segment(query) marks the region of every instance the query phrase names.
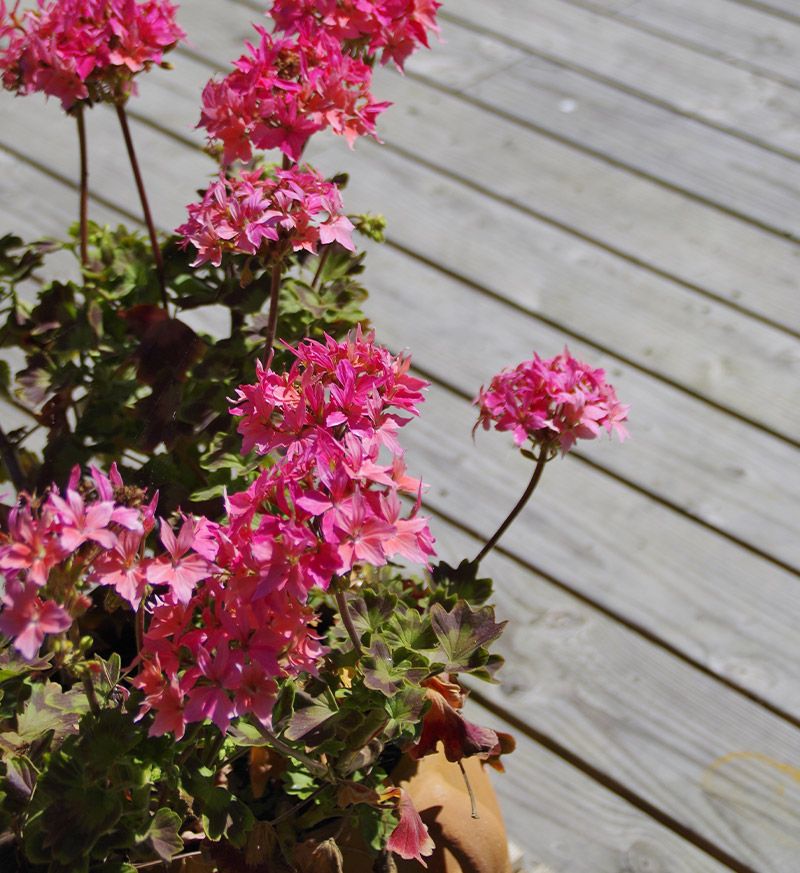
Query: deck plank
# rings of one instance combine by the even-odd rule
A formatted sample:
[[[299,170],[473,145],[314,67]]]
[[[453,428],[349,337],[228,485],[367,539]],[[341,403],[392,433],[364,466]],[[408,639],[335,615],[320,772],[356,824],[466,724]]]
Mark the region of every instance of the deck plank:
[[[621,873],[631,871],[669,871],[673,873],[723,873],[729,869],[676,835],[531,740],[492,713],[470,700],[466,709],[468,718],[480,724],[511,733],[517,740],[517,749],[507,761],[507,772],[490,774],[502,806],[509,835],[515,843],[525,850],[525,869],[534,873]]]
[[[505,545],[518,557],[663,640],[711,670],[800,717],[800,694],[793,667],[800,645],[792,631],[800,610],[800,591],[796,577],[569,457],[549,472],[525,521],[506,535]],[[534,325],[520,320],[514,328],[497,320],[497,304],[477,298],[462,287],[388,249],[372,251],[368,277],[373,294],[369,305],[385,341],[398,349],[413,343],[416,363],[453,382],[474,385],[473,372],[481,365],[489,372],[513,354],[526,354],[529,342],[547,338]],[[510,441],[491,434],[476,435],[477,446],[469,439],[476,412],[463,401],[439,390],[437,403],[429,404],[422,421],[404,437],[420,459],[419,470],[432,485],[427,501],[450,518],[460,518],[487,538],[511,508],[530,472],[526,463],[509,448]],[[470,325],[461,328],[456,346],[441,342],[441,313],[452,312],[455,305],[470,313]],[[414,319],[420,304],[419,288],[424,288],[426,319]],[[614,446],[597,445],[598,453],[614,451]],[[622,385],[625,373],[612,372],[612,377]]]
[[[799,718],[800,696],[791,666],[800,656],[794,618],[800,611],[800,590],[791,574],[597,469],[570,458],[553,465],[537,497],[503,543],[520,561],[492,557],[501,585],[500,604],[516,621],[504,646],[510,657],[504,690],[491,691],[493,703],[561,741],[571,752],[760,873],[791,869],[800,847],[794,820],[800,782],[794,775],[800,749],[800,730],[716,678],[715,674]],[[661,348],[653,357],[666,362],[663,379],[647,375],[657,364],[627,363],[623,332],[604,340],[613,323],[590,327],[613,298],[631,333],[658,332],[649,322],[664,319],[679,336],[680,316],[706,318],[707,298],[589,243],[576,233],[514,207],[500,174],[490,176],[484,193],[420,159],[444,146],[448,161],[455,152],[464,181],[479,168],[480,138],[469,155],[459,142],[431,138],[419,119],[450,123],[432,88],[387,77],[388,88],[413,107],[386,139],[402,135],[405,156],[362,144],[353,158],[323,146],[322,165],[352,164],[355,176],[347,199],[365,206],[391,205],[392,232],[404,247],[445,267],[443,271],[389,246],[371,252],[367,284],[374,290],[369,306],[384,339],[396,347],[413,343],[419,363],[438,378],[465,393],[510,358],[529,354],[531,344],[561,345],[561,322],[605,348],[599,358],[642,412],[641,449],[604,444],[590,447],[587,456],[637,482],[711,523],[716,511],[726,532],[751,530],[753,544],[797,560],[795,453],[787,444],[702,402],[719,390],[700,384],[695,398],[667,383],[686,365]],[[526,742],[513,793],[524,806],[511,814],[555,873],[649,869],[719,871],[720,865],[542,748]],[[423,418],[407,430],[410,462],[432,481],[429,505],[488,536],[515,496],[528,468],[500,437],[481,433],[477,449],[468,442],[474,411],[454,392],[436,385]],[[173,227],[214,164],[177,141],[197,142],[195,75],[149,76],[137,109],[168,128],[166,135],[137,123],[134,131],[161,224]],[[50,166],[65,178],[74,176],[73,134],[56,109],[25,100],[25,112],[0,108],[0,142],[25,141],[33,157],[55,154]],[[128,211],[138,212],[110,112],[92,112],[92,184],[96,192]],[[691,335],[689,353],[707,344],[754,358],[777,331],[715,302],[713,324]],[[790,401],[793,382],[773,374],[797,366],[795,346],[786,345],[748,390],[763,406]],[[192,11],[217,34],[226,58],[236,16],[200,0]],[[51,193],[45,224],[74,213],[74,192],[52,180],[40,179]],[[759,256],[783,240],[703,206],[715,215],[708,228],[748,228]],[[505,61],[495,39],[474,68],[473,86],[502,73]],[[790,272],[786,254],[757,270],[755,253],[747,280],[772,288],[776,270]],[[448,525],[436,522],[446,555],[476,548]],[[538,163],[508,160],[514,148],[497,152],[507,173],[537,172]],[[461,139],[496,115],[478,112],[453,131]],[[18,221],[38,234],[34,198],[25,198]],[[597,301],[579,293],[560,300],[574,284],[599,290]],[[597,359],[599,351],[574,338],[572,351]],[[592,201],[601,191],[586,173],[584,198]],[[463,273],[487,287],[480,291],[446,274]],[[777,308],[791,302],[789,281],[775,297]],[[453,55],[435,75],[452,76],[457,66]],[[728,248],[706,260],[712,277]],[[24,185],[35,191],[36,172],[27,166]],[[641,297],[655,308],[638,322]],[[677,233],[680,211],[664,234]],[[583,306],[581,329],[570,319]],[[636,288],[629,298],[614,283]],[[442,335],[441,325],[452,325],[457,334]],[[531,272],[542,276],[530,294]],[[783,417],[788,436],[796,423]],[[575,150],[559,144],[563,158]]]
[[[460,216],[445,214],[438,223],[438,230],[433,237],[429,226],[419,237],[427,240],[429,250],[465,238],[465,232],[453,233],[453,221],[465,222],[472,215],[486,216],[490,210],[496,217],[481,234],[486,240],[479,253],[490,259],[501,252],[503,264],[514,266],[508,257],[509,241],[520,240],[515,252],[519,259],[518,281],[527,284],[537,275],[520,243],[524,238],[545,255],[536,269],[547,269],[547,259],[568,272],[558,284],[558,294],[544,293],[541,285],[530,292],[529,300],[547,317],[564,321],[565,328],[596,339],[657,372],[748,418],[766,380],[782,379],[775,391],[779,408],[764,411],[759,421],[790,439],[800,438],[800,409],[793,398],[800,368],[800,342],[677,285],[650,274],[530,215],[516,215],[513,205],[494,205],[478,192]],[[601,212],[612,192],[587,190],[592,176],[586,171],[576,183],[558,160],[521,180],[515,171],[529,165],[526,139],[505,144],[506,130],[499,124],[477,142],[463,132],[483,121],[481,115],[452,99],[402,81],[397,120],[387,119],[386,141],[412,148],[415,140],[424,142],[428,154],[438,154],[436,170],[456,167],[462,180],[473,178],[483,170],[482,154],[493,149],[504,156],[498,168],[483,171],[484,180],[502,195],[526,203],[539,204],[542,184],[552,185],[552,201],[557,201],[568,177],[576,194],[573,212],[585,216],[593,202]],[[777,269],[787,268],[786,283],[774,296],[783,313],[794,304],[800,317],[800,301],[789,266],[796,262],[800,249],[789,247]],[[780,244],[763,233],[707,209],[707,223],[725,237],[726,248],[731,223]],[[761,296],[775,285],[764,282],[762,258],[753,273],[753,293]],[[365,143],[354,158],[342,158],[348,166],[358,166],[369,146]],[[440,178],[432,190],[458,192],[458,186]],[[440,214],[435,211],[410,219],[410,229]],[[411,172],[404,181],[423,195],[424,187]],[[447,267],[458,270],[459,253],[456,249]],[[620,219],[630,228],[632,219],[622,210]],[[714,252],[714,264],[725,262],[720,252]],[[628,330],[630,318],[637,318],[636,331]],[[431,179],[434,174],[419,169],[422,179]],[[763,374],[753,369],[763,360]],[[441,117],[447,117],[449,124],[442,128]],[[559,171],[558,181],[552,179],[551,172]],[[730,247],[732,252],[755,250]]]
[[[497,40],[448,21],[443,26],[444,43],[431,52],[416,54],[408,65],[409,75],[420,76],[436,87],[447,87],[482,105],[594,155],[627,168],[775,232],[800,239],[800,164],[635,96],[568,68],[509,47]],[[661,246],[653,253],[667,269],[676,269]],[[495,69],[487,75],[486,66],[497,57]]]
[[[483,566],[495,578],[498,615],[512,619],[498,647],[507,657],[497,687],[474,681],[470,687],[502,709],[563,745],[606,776],[619,781],[647,801],[761,873],[785,873],[800,845],[793,810],[800,798],[796,766],[800,731],[774,718],[765,719],[763,710],[687,666],[669,659],[647,643],[501,555],[494,555]],[[440,554],[453,561],[475,547],[467,538],[433,518]]]
[[[491,20],[487,20],[483,0],[453,0],[446,15],[458,20],[465,20],[490,33],[497,33],[544,56],[560,60],[618,87],[795,158],[800,157],[800,110],[795,89],[651,35],[633,29],[608,17],[569,5],[561,0],[541,0],[535,4],[498,0],[493,4]]]
[[[645,26],[654,33],[723,57],[733,62],[740,62],[758,73],[777,76],[795,87],[800,87],[800,75],[797,60],[800,55],[800,27],[758,9],[727,0],[566,0],[595,10],[608,12],[619,20]],[[800,11],[795,3],[794,12]]]

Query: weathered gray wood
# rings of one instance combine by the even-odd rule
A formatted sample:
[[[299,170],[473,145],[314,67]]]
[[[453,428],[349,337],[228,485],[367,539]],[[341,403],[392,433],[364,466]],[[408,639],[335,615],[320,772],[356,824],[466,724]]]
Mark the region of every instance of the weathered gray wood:
[[[671,353],[676,367],[692,367],[679,377],[670,364],[662,371],[746,416],[754,407],[737,385],[730,392],[732,402],[716,393],[739,365],[760,387],[765,381],[750,370],[750,357],[714,359],[713,322],[720,330],[718,350],[741,345],[729,335],[738,323],[745,346],[763,335],[763,354],[800,364],[800,343],[701,299],[692,293],[651,276],[542,223],[469,193],[427,171],[409,166],[398,194],[417,213],[420,191],[442,192],[435,207],[405,218],[401,234],[410,229],[416,238],[402,242],[430,257],[476,278],[493,272],[492,252],[502,253],[505,277],[516,267],[503,254],[511,239],[529,239],[550,262],[549,269],[566,267],[568,273],[579,273],[591,263],[584,280],[573,274],[558,282],[559,296],[543,295],[541,313],[586,336],[602,337],[601,342],[619,350],[630,341],[630,333],[618,314],[626,289],[649,287],[637,295],[638,307],[646,300],[651,309],[641,308],[642,327],[636,330],[643,346],[637,359],[645,366],[659,368],[661,352]],[[598,229],[617,222],[617,237],[641,235],[640,252],[668,237],[676,219],[659,223],[664,195],[678,200],[691,243],[680,253],[663,246],[663,251],[682,264],[692,264],[697,254],[708,271],[740,253],[751,258],[752,299],[767,297],[771,288],[776,312],[789,310],[792,322],[800,327],[800,299],[794,283],[798,249],[639,179],[621,193],[617,182],[630,176],[582,155],[583,168],[564,160],[574,153],[559,146],[547,156],[548,141],[494,118],[490,124],[482,113],[450,97],[397,78],[384,82],[384,92],[399,102],[384,124],[387,140],[425,155],[437,155],[440,168],[453,167],[463,179],[478,179],[516,202],[556,213],[559,221]],[[784,246],[791,259],[783,270],[778,293],[764,278],[760,249],[761,239]],[[777,430],[794,439],[800,432],[800,415],[792,419],[793,389],[787,380],[786,406],[776,417]],[[482,238],[482,246],[445,258],[438,252],[468,237]],[[519,274],[524,283],[548,266],[523,262],[536,256],[530,251],[520,255]],[[617,298],[616,306],[599,302],[600,264]],[[686,333],[692,310],[699,317],[707,316],[699,329],[704,339]],[[730,244],[730,231],[742,229],[753,245]],[[598,310],[588,313],[583,288],[591,288]],[[360,144],[357,154],[344,157],[348,167],[361,163],[365,144]],[[495,218],[489,230],[474,225],[491,213]],[[611,172],[597,183],[593,164]],[[530,174],[530,154],[537,155],[537,173]],[[608,214],[607,203],[621,200],[613,216]],[[452,220],[472,225],[458,233]],[[729,272],[730,281],[742,280],[741,271]],[[469,133],[478,127],[483,131],[479,142]],[[375,201],[355,203],[358,208],[369,208]],[[557,263],[552,254],[556,248],[563,252]],[[770,378],[781,369],[769,364]],[[463,262],[480,259],[477,269]],[[625,329],[625,338],[614,336],[619,328]],[[674,332],[665,327],[677,318]],[[637,220],[634,209],[649,221]],[[460,209],[458,219],[446,216]],[[726,293],[743,294],[738,287]]]
[[[796,22],[800,22],[800,10],[797,5],[796,0],[734,0],[739,4],[775,15],[785,20],[790,20]]]
[[[800,341],[640,269],[545,224],[541,223],[410,163],[383,156],[369,159],[391,166],[391,199],[386,199],[393,222],[390,234],[406,247],[451,270],[477,282],[650,371],[674,381],[753,421],[757,416],[763,424],[794,440],[800,433],[800,414],[797,410]],[[362,210],[375,203],[376,175],[373,170],[370,182],[355,180],[355,169],[362,166],[360,156],[347,156],[339,163],[354,170],[348,203]],[[781,411],[762,419],[764,379],[773,383]],[[751,368],[761,355],[765,365],[760,376]],[[444,151],[455,161],[455,147]]]
[[[800,164],[725,133],[535,55],[524,55],[498,41],[447,21],[442,25],[445,42],[433,51],[417,53],[408,64],[408,71],[439,87],[446,86],[541,131],[549,132],[577,147],[616,162],[761,225],[800,238]],[[665,268],[675,270],[663,245],[650,254]],[[486,66],[494,59],[496,71],[487,75]]]
[[[711,524],[796,567],[800,567],[800,515],[797,503],[800,486],[797,450],[719,412],[578,341],[570,340],[571,351],[606,368],[621,394],[631,403],[634,439],[622,446],[599,441],[580,448],[594,462],[648,489]],[[366,276],[376,291],[370,304],[377,325],[396,347],[410,346],[418,355],[420,366],[469,395],[503,367],[528,357],[534,348],[546,355],[557,353],[565,339],[561,333],[471,289],[402,261],[390,253],[371,251]],[[398,271],[418,278],[416,282],[391,279]],[[477,345],[481,354],[464,353]],[[440,335],[442,324],[450,326],[445,336]],[[390,161],[384,178],[388,178],[394,166]],[[472,319],[475,311],[483,314],[477,323]],[[453,334],[463,338],[463,342],[450,339]]]
[[[571,149],[442,94],[397,77],[386,83],[383,91],[398,104],[382,126],[388,143],[430,161],[437,171],[454,173],[457,178],[531,211],[644,264],[653,266],[796,329],[800,302],[790,275],[799,260],[797,247],[650,182]],[[768,249],[780,253],[776,268],[763,259]],[[741,244],[750,247],[748,254],[737,253]]]
[[[632,28],[601,15],[569,5],[561,0],[540,0],[535,4],[504,0],[493,3],[491,19],[487,19],[485,4],[480,0],[452,0],[447,15],[468,21],[480,29],[500,34],[547,57],[552,57],[645,98],[795,157],[800,157],[800,110],[794,89],[773,80],[733,67],[726,63]]]
[[[800,27],[761,10],[728,0],[566,0],[574,4],[614,15],[619,20],[645,27],[653,33],[737,63],[758,73],[775,76],[797,87],[800,83],[797,60],[800,55]],[[794,4],[795,13],[800,7]]]
[[[647,463],[631,464],[637,471],[633,478],[702,517],[769,551],[775,550],[785,560],[795,560],[796,537],[788,534],[780,518],[792,519],[791,500],[781,499],[780,494],[791,494],[791,483],[781,490],[781,469],[787,467],[785,451],[770,451],[770,440],[761,448],[737,457],[737,441],[749,446],[756,436],[732,423],[733,432],[725,450],[713,436],[703,461],[695,455],[704,429],[712,434],[727,433],[723,419],[714,425],[696,404],[698,428],[696,437],[681,442],[682,425],[671,415],[676,401],[674,397],[664,403],[662,415],[647,422],[658,435]],[[450,200],[437,198],[429,209],[419,210],[426,191],[446,186],[425,170],[419,171],[384,153],[360,165],[365,156],[361,150],[354,164],[353,205],[365,208],[371,205],[368,192],[388,182],[387,203],[391,203],[392,226],[399,229],[401,242],[433,258],[438,257],[458,268],[470,275],[484,281],[491,281],[492,271],[505,276],[514,262],[505,255],[505,238],[525,235],[524,224],[516,233],[505,212],[487,216],[485,208],[476,209],[469,198],[462,202],[448,191]],[[527,275],[542,271],[548,293],[544,297],[558,305],[562,290],[569,292],[571,286],[593,287],[586,306],[586,323],[594,321],[605,304],[600,300],[598,309],[593,308],[598,296],[598,272],[596,263],[590,262],[585,276],[569,271],[560,282],[554,278],[550,264],[558,250],[556,243],[546,239],[536,263],[522,261],[519,265],[519,289],[510,291],[511,298],[522,305],[538,309],[537,296],[524,287]],[[488,226],[502,228],[504,234],[481,250],[461,246],[458,239],[481,233],[480,226],[459,227],[460,216],[479,215],[483,224],[489,216]],[[748,471],[748,463],[757,456],[775,460],[768,475]],[[681,475],[687,464],[709,470],[707,478]],[[755,508],[763,513],[763,522],[755,524],[746,506],[750,500]],[[169,104],[169,112],[180,119],[184,102],[177,100]],[[569,266],[582,260],[567,249],[565,257],[559,258]],[[627,457],[617,469],[622,475],[630,476]],[[636,396],[646,397],[651,390],[644,386],[632,399],[638,407]],[[439,229],[443,222],[455,232],[444,237]],[[628,279],[611,276],[621,289],[627,285]],[[687,483],[687,490],[669,485],[665,491],[665,483]],[[744,480],[735,499],[736,479],[742,476]],[[668,451],[668,446],[686,446],[686,451]],[[545,314],[558,317],[560,312],[545,307]],[[673,468],[665,461],[655,463],[659,457],[672,459]],[[135,197],[131,191],[130,207],[136,209]],[[581,300],[577,298],[572,308],[581,309]],[[716,488],[717,478],[722,482],[722,488]],[[617,307],[622,316],[625,304]],[[699,334],[694,345],[702,343]],[[455,214],[447,216],[448,207]],[[675,422],[670,429],[668,419]]]
[[[471,687],[517,718],[560,743],[583,760],[761,873],[779,873],[792,868],[793,856],[800,848],[800,835],[793,810],[800,799],[797,763],[800,733],[704,675],[668,657],[638,637],[501,556],[493,555],[483,567],[494,579],[498,615],[511,620],[497,647],[507,657],[496,687],[473,681]],[[475,550],[474,543],[433,517],[440,553],[451,561]],[[555,870],[571,871],[576,857],[568,845]],[[516,779],[515,762],[509,758],[509,774]],[[544,532],[533,530],[530,538],[539,541]],[[553,818],[564,820],[557,804]],[[673,870],[672,862],[654,869]],[[615,830],[604,822],[602,833]],[[620,863],[619,871],[631,869]],[[532,752],[525,748],[526,761]]]
[[[723,873],[729,869],[680,838],[555,756],[473,701],[467,701],[466,716],[476,723],[512,733],[517,741],[517,750],[506,761],[507,772],[490,775],[500,800],[510,837],[525,851],[525,870],[534,873],[646,873],[653,870],[674,873]]]

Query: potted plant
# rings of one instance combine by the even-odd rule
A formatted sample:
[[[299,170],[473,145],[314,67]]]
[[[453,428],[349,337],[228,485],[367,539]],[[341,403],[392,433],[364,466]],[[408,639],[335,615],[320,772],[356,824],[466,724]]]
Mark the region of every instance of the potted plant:
[[[23,354],[16,372],[0,367],[0,391],[31,424],[0,434],[3,475],[17,493],[4,504],[0,552],[0,855],[4,870],[125,873],[172,864],[175,870],[347,871],[410,869],[497,871],[508,865],[502,824],[483,769],[514,748],[512,738],[465,719],[463,676],[492,682],[502,659],[489,649],[501,632],[479,564],[532,494],[548,461],[604,429],[624,437],[625,410],[602,374],[564,353],[546,361],[535,357],[497,376],[478,395],[479,424],[510,432],[533,466],[531,482],[507,519],[478,555],[455,566],[435,562],[434,539],[422,509],[423,484],[406,470],[401,431],[418,414],[426,383],[410,371],[410,359],[383,348],[365,323],[354,232],[381,239],[381,217],[344,214],[340,179],[326,179],[300,159],[307,139],[326,128],[349,139],[374,134],[376,116],[387,107],[369,93],[373,64],[392,61],[399,66],[436,26],[434,0],[274,2],[272,31],[262,28],[227,77],[207,84],[200,117],[220,169],[173,236],[162,241],[155,230],[125,113],[138,74],[156,66],[184,35],[165,0],[50,0],[26,11],[0,2],[0,69],[7,89],[55,96],[76,120],[81,184],[79,219],[66,242],[0,239],[1,344]],[[88,215],[88,151],[83,113],[97,101],[114,104],[141,198],[148,234],[94,225]],[[230,325],[223,336],[195,331],[185,313],[211,305],[227,307]],[[79,275],[46,278],[51,256],[75,256]],[[268,149],[280,149],[280,164],[264,162]]]

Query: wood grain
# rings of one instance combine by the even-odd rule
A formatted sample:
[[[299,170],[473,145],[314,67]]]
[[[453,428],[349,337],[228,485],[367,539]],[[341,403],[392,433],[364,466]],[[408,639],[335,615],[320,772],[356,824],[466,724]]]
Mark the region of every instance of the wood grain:
[[[517,750],[507,760],[505,774],[491,774],[511,839],[525,851],[524,869],[533,873],[648,873],[655,870],[676,873],[721,873],[729,869],[702,852],[534,742],[498,717],[470,700],[466,708],[467,718],[479,724],[512,733],[517,741]]]
[[[620,22],[558,0],[541,0],[535,4],[498,0],[493,5],[491,22],[486,20],[485,5],[479,0],[452,0],[447,14],[457,20],[463,19],[491,33],[498,33],[547,57],[563,61],[602,80],[652,101],[795,158],[800,157],[800,110],[794,89],[657,37],[631,28]]]
[[[493,555],[483,567],[495,580],[498,615],[511,620],[497,647],[507,657],[496,687],[473,681],[472,689],[559,744],[565,745],[588,765],[617,780],[700,835],[721,846],[758,873],[780,873],[791,868],[800,843],[794,811],[800,798],[799,731],[764,715],[763,710],[688,667],[670,660],[635,636],[502,556]],[[440,554],[452,561],[475,550],[475,544],[434,518]],[[575,857],[567,845],[556,869],[571,872]],[[520,795],[536,781],[534,774],[520,782]],[[552,819],[564,821],[564,812],[555,802]],[[615,826],[604,820],[600,831],[613,834]],[[516,761],[509,759],[509,774],[517,779]],[[671,862],[653,869],[673,870]]]
[[[430,52],[416,54],[408,65],[409,75],[421,76],[436,87],[447,87],[513,119],[564,140],[569,144],[641,174],[781,234],[799,237],[798,201],[800,197],[800,164],[616,88],[535,55],[521,53],[499,41],[447,21],[443,24],[444,43]],[[667,270],[681,267],[670,260],[663,246],[656,246],[651,252]],[[486,64],[497,56],[495,71],[486,75]]]
[[[661,281],[641,285],[623,263],[601,252],[593,252],[545,226],[532,226],[502,205],[497,207],[424,169],[379,149],[361,149],[355,156],[337,154],[329,169],[337,169],[343,156],[354,180],[347,195],[350,208],[367,209],[374,205],[373,192],[382,187],[389,209],[391,235],[405,246],[491,287],[518,305],[574,328],[578,333],[605,342],[616,337],[621,350],[632,333],[641,349],[639,360],[661,366],[671,379],[681,375],[669,367],[674,359],[686,368],[695,360],[695,371],[713,370],[713,321],[704,314],[693,331],[682,327],[693,297],[684,292],[683,302],[670,295],[673,287]],[[635,440],[631,452],[589,452],[598,462],[712,524],[796,566],[800,563],[794,496],[798,484],[793,452],[787,447],[673,389],[629,370],[636,385],[621,387],[640,413],[646,439]],[[528,325],[516,312],[497,305],[493,317],[502,349],[504,333],[522,335],[536,328],[545,338],[538,347],[554,352],[566,339],[554,331]],[[148,160],[149,155],[165,154],[174,147],[166,141],[152,151],[157,140],[144,137],[146,169],[160,191],[162,182],[176,184],[171,164]],[[733,328],[724,320],[720,344],[745,348],[752,339],[750,324],[738,316]],[[112,155],[110,165],[94,167],[94,180],[104,188],[118,170]],[[188,113],[184,100],[174,99],[167,110],[180,130]],[[635,321],[640,298],[665,299],[656,315],[651,306]],[[667,327],[675,317],[669,347],[674,342],[672,357],[662,364]],[[472,382],[459,387],[472,392],[491,372],[472,373]],[[169,207],[175,224],[180,220],[175,205],[157,198],[157,214]],[[479,234],[487,243],[480,249],[462,245],[462,240]],[[139,111],[148,115],[154,94],[144,93]],[[683,369],[688,383],[703,390],[695,374]],[[531,240],[508,253],[507,240]],[[619,372],[621,362],[612,356],[606,360],[612,372]],[[194,160],[185,165],[187,175],[203,166]],[[65,173],[69,168],[69,144],[64,141]],[[135,210],[135,193],[130,189],[126,203]],[[106,119],[108,136],[114,136],[113,122]],[[527,343],[517,352],[521,357],[531,352]],[[587,348],[586,355],[594,360],[598,352]],[[442,317],[453,323],[446,306]],[[196,183],[184,182],[187,192]],[[792,397],[787,384],[786,403]]]
[[[513,553],[695,659],[709,669],[800,717],[800,692],[794,676],[795,657],[800,658],[800,640],[792,630],[800,610],[800,588],[792,575],[569,457],[548,469],[525,521],[511,528],[503,542]],[[432,484],[428,502],[451,518],[458,518],[488,539],[513,505],[531,474],[528,466],[501,435],[480,432],[474,444],[469,436],[476,416],[469,404],[435,385],[421,419],[404,432],[415,472]],[[382,339],[398,349],[413,343],[416,361],[424,366],[437,359],[434,375],[449,374],[449,381],[471,381],[457,371],[470,371],[469,357],[489,375],[501,359],[521,350],[537,336],[531,324],[530,340],[523,322],[518,333],[502,333],[494,321],[492,304],[468,296],[462,288],[453,288],[470,320],[451,345],[442,339],[440,314],[452,300],[438,275],[385,249],[371,252],[370,285],[372,292],[369,310],[380,325]],[[617,451],[604,441],[595,447],[599,453]],[[614,372],[612,377],[622,384],[626,374]],[[424,308],[425,318],[413,317]]]
[[[745,66],[760,74],[773,75],[796,87],[800,86],[797,58],[800,54],[800,27],[759,9],[726,0],[577,0],[578,5],[613,14],[618,20],[645,26],[654,33]],[[795,3],[793,11],[798,12],[800,8]]]

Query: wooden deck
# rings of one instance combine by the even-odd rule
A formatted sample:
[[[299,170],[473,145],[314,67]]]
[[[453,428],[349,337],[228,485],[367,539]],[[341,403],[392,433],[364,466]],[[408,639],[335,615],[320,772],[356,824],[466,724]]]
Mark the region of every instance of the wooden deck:
[[[549,468],[536,498],[487,564],[498,582],[499,611],[512,620],[502,645],[507,661],[502,686],[475,689],[484,720],[513,729],[520,748],[498,785],[512,835],[536,873],[721,873],[726,870],[789,873],[800,869],[800,248],[800,5],[791,0],[448,0],[442,12],[444,44],[414,57],[406,77],[382,72],[375,92],[397,104],[380,121],[385,144],[359,143],[353,154],[329,137],[312,157],[326,170],[349,170],[348,209],[385,211],[390,242],[369,252],[370,314],[384,343],[413,350],[415,363],[433,382],[424,416],[405,432],[411,467],[432,483],[428,498],[443,558],[472,553],[515,501],[527,468],[500,436],[482,433],[472,445],[470,396],[496,371],[537,351],[549,357],[568,343],[572,352],[607,368],[621,398],[632,404],[630,443],[594,443]],[[237,54],[261,5],[240,0],[184,0],[182,19],[193,46],[174,55],[175,71],[147,76],[133,110],[134,132],[160,225],[173,228],[213,167],[200,149],[196,123],[200,86]],[[0,230],[58,234],[76,213],[74,129],[55,102],[0,98]],[[139,208],[112,113],[100,108],[89,115],[94,218],[112,221],[137,217]]]

